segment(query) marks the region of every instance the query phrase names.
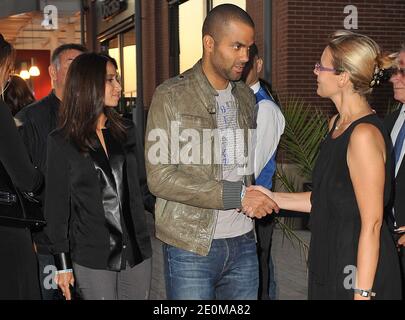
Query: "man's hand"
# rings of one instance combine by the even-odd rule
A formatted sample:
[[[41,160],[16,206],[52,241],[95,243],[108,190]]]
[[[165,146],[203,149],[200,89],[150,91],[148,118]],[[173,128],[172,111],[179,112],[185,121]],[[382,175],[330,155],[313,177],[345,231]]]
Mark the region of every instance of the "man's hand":
[[[254,217],[259,219],[267,215],[272,213],[274,211],[278,213],[279,212],[279,208],[277,204],[265,194],[263,192],[256,190],[252,188],[247,188],[245,195],[242,200],[242,204],[243,210],[248,216],[252,218]]]

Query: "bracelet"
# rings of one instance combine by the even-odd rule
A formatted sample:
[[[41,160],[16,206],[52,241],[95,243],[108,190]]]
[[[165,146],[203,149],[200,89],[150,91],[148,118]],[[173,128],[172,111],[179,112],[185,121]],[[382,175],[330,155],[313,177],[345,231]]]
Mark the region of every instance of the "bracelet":
[[[356,288],[354,288],[354,292],[361,295],[363,297],[375,297],[376,295],[376,293],[371,291],[373,290],[371,289],[367,290]]]
[[[65,269],[61,270],[57,270],[56,273],[57,274],[61,274],[66,273],[73,272],[73,269]]]

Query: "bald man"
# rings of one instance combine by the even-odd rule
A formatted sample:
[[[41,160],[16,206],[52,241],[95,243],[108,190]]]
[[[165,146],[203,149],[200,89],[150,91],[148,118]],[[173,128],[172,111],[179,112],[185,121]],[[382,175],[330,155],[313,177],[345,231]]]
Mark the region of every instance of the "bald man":
[[[252,177],[245,159],[247,153],[247,130],[252,127],[252,119],[255,100],[253,93],[240,79],[245,66],[249,59],[249,48],[254,42],[254,23],[248,14],[237,6],[227,4],[216,7],[208,13],[202,29],[203,57],[191,69],[159,86],[154,94],[147,124],[146,157],[149,189],[157,196],[155,215],[156,236],[164,242],[164,254],[167,299],[257,299],[258,287],[258,263],[253,218],[260,218],[278,208],[272,200],[257,192],[246,191],[244,182],[249,183]],[[253,208],[253,214],[249,216],[237,210],[243,206]]]

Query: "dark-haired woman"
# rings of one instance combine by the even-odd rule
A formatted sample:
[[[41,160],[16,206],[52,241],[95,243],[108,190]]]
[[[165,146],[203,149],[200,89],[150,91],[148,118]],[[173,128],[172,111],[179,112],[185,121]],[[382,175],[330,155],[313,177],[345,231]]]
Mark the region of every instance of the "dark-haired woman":
[[[9,81],[9,82],[4,94],[4,99],[6,103],[9,107],[13,116],[14,116],[24,107],[34,102],[35,98],[31,90],[27,84],[24,79],[16,75],[11,75]]]
[[[2,196],[0,200],[0,210],[11,210],[16,204],[13,200],[15,196],[15,187],[27,192],[36,192],[40,187],[43,180],[41,175],[30,162],[22,141],[19,135],[9,108],[3,101],[4,92],[9,84],[10,74],[13,67],[15,54],[12,46],[0,35],[0,190]],[[14,227],[4,222],[0,222],[0,299],[40,299],[39,283],[37,275],[37,262],[33,247],[30,230],[23,228]]]
[[[83,299],[109,299],[148,299],[151,275],[151,245],[147,227],[144,206],[149,195],[146,183],[142,146],[132,122],[122,119],[114,109],[118,104],[121,94],[121,87],[118,79],[116,62],[110,57],[93,53],[84,53],[73,61],[68,71],[64,95],[59,117],[60,125],[48,138],[48,149],[45,212],[48,234],[58,270],[56,280],[66,299],[71,299],[70,285],[76,280],[77,290]]]

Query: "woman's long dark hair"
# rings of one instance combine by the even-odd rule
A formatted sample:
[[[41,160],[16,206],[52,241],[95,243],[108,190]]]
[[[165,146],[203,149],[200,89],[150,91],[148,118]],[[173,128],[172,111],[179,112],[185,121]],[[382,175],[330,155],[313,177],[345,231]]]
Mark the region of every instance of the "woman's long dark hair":
[[[35,98],[31,90],[27,84],[24,79],[16,75],[11,75],[7,88],[4,93],[4,100],[9,107],[13,116],[15,116],[21,109],[35,101]]]
[[[119,114],[112,107],[106,107],[104,102],[105,96],[106,66],[109,61],[116,67],[117,65],[114,59],[104,54],[88,53],[83,53],[74,59],[70,66],[67,74],[65,87],[59,117],[59,127],[66,138],[75,143],[79,150],[83,152],[87,152],[95,147],[96,143],[96,130],[98,118],[103,111],[106,115],[112,135],[117,139],[121,141],[126,138],[126,128]]]

